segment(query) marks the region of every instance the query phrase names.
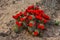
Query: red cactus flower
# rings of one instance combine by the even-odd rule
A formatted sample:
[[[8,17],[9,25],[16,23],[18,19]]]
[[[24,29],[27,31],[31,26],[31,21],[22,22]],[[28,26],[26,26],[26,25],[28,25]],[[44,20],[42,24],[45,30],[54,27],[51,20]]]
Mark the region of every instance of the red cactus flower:
[[[26,9],[33,9],[34,7],[34,5],[30,6]]]
[[[16,15],[12,17],[15,19],[18,19],[18,16]]]
[[[33,26],[33,23],[29,23],[28,26],[31,27]]]
[[[39,34],[36,30],[34,33],[33,31],[33,35],[36,36]]]
[[[39,13],[43,15],[44,13],[44,11],[43,10],[39,10]]]
[[[35,18],[37,19],[42,20],[42,17],[40,15],[36,15]]]
[[[40,15],[39,18],[40,22],[42,19],[42,17]]]
[[[44,18],[43,22],[46,23],[49,21],[45,19]]]
[[[25,18],[20,18],[20,20],[21,22],[25,20]]]
[[[17,17],[21,16],[19,15],[21,14],[16,14]]]
[[[43,17],[48,20],[51,18],[47,15],[45,14],[44,14],[43,13]]]
[[[23,25],[17,21],[16,20],[16,24],[18,25],[18,29],[19,28]]]
[[[36,15],[40,14],[39,11],[40,10],[35,10],[33,11],[35,14]]]
[[[37,19],[39,19],[39,16],[37,15],[34,17]]]
[[[27,12],[25,10],[24,15],[25,16],[27,16]]]
[[[40,25],[40,24],[36,27],[43,30],[45,29],[44,25]]]
[[[13,16],[11,16],[15,19],[17,19],[19,17]]]
[[[17,17],[21,16],[23,13],[22,12],[18,12],[20,13],[16,14]]]
[[[27,10],[28,13],[34,14],[34,10]]]
[[[20,12],[16,15],[20,16],[24,13]]]
[[[28,16],[28,19],[31,20],[33,19],[32,16]]]
[[[22,13],[21,11],[20,13],[19,13],[12,17],[15,19],[16,19],[23,14]]]

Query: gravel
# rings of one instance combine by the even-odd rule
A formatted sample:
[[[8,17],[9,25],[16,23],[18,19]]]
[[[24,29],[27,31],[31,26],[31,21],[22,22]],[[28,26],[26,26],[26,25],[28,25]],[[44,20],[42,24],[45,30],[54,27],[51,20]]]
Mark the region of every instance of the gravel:
[[[46,27],[48,29],[44,31],[42,37],[34,37],[31,35],[26,31],[25,30],[18,34],[13,31],[12,28],[13,27],[15,22],[13,18],[11,17],[14,15],[19,12],[23,10],[23,11],[30,5],[32,5],[35,4],[33,5],[37,4],[40,8],[44,10],[46,14],[50,16],[52,20],[57,19],[55,20],[60,20],[60,1],[58,0],[41,0],[43,1],[39,0],[28,0],[30,1],[26,0],[0,0],[0,40],[60,40],[60,26],[52,25],[53,23],[54,25],[53,21],[49,23],[51,24],[46,24]],[[36,2],[37,2],[37,3],[36,4]],[[50,6],[50,4],[51,4],[51,5]]]

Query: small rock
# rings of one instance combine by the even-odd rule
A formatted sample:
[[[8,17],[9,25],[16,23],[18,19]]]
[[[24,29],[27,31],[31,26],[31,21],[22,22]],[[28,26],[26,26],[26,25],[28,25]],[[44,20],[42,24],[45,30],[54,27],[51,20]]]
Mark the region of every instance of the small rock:
[[[11,35],[12,38],[17,38],[19,35],[14,32],[12,32]]]
[[[7,24],[6,22],[6,25],[12,27],[10,26],[14,25],[14,20],[10,20]]]
[[[15,4],[15,1],[11,2],[14,4]]]
[[[0,27],[0,36],[8,36],[11,32],[12,31],[8,28],[4,27]]]

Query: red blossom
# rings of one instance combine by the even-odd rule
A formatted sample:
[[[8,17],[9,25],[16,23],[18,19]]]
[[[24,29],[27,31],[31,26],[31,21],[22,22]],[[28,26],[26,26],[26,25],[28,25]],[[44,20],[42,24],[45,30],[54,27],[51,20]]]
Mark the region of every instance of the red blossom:
[[[42,17],[40,15],[36,15],[35,18],[37,19],[42,20]]]
[[[21,22],[25,20],[25,18],[20,18],[20,20]]]
[[[20,16],[24,13],[20,12],[16,15]]]
[[[28,16],[26,10],[24,13],[24,16]]]
[[[39,16],[37,15],[34,17],[37,19],[39,19]]]
[[[18,19],[18,16],[17,15],[12,17],[15,19]]]
[[[49,21],[45,19],[44,18],[43,22],[46,23]]]
[[[17,17],[15,16],[11,16],[15,19],[17,19]]]
[[[34,18],[32,16],[28,16],[28,19],[31,20]]]
[[[33,9],[34,7],[34,5],[32,5],[27,8],[28,9]]]
[[[22,15],[22,12],[19,13],[15,15],[18,17]]]
[[[43,15],[44,13],[44,11],[43,10],[39,10],[39,13]]]
[[[35,15],[39,15],[39,10],[34,10]]]
[[[22,12],[19,13],[12,17],[15,19],[19,19],[17,18],[22,15]]]
[[[27,10],[28,13],[33,14],[34,14],[34,10]]]
[[[36,27],[43,30],[45,29],[44,25],[40,25],[40,24]]]
[[[34,33],[33,31],[33,35],[36,36],[39,34],[36,30]]]
[[[33,26],[33,23],[29,23],[28,26],[31,27]]]
[[[16,24],[18,25],[18,29],[19,28],[23,25],[17,21],[16,20]]]
[[[42,19],[42,17],[40,15],[39,18],[40,22]]]
[[[43,17],[48,20],[51,18],[47,15],[45,14],[44,14],[43,13]]]

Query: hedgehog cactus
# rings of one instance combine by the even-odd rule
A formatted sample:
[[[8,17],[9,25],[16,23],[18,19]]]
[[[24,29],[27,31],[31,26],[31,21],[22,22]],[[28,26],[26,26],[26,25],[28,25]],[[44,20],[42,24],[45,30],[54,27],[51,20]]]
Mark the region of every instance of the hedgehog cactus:
[[[50,17],[49,16],[45,14],[43,10],[39,9],[39,7],[37,6],[31,5],[33,6],[29,6],[24,12],[20,12],[12,17],[16,20],[16,24],[18,28],[17,30],[19,30],[22,26],[23,30],[24,28],[28,29],[29,32],[35,36],[39,35],[40,34],[40,30],[42,30],[46,29],[44,25],[46,23],[50,20]],[[16,27],[15,28],[16,30]]]

